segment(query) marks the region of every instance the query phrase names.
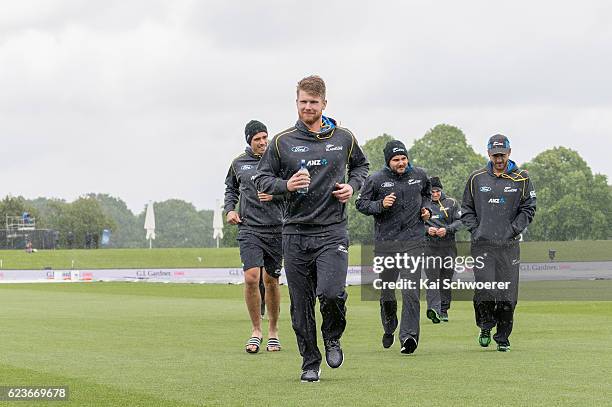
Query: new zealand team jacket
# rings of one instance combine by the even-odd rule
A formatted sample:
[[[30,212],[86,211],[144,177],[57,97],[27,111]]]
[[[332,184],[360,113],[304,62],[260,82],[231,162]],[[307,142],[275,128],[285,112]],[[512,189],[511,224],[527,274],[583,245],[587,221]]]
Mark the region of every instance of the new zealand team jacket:
[[[430,236],[426,232],[427,240],[431,242],[451,242],[455,240],[455,235],[456,233],[462,225],[461,219],[461,211],[459,203],[455,199],[448,197],[442,192],[439,201],[432,201],[431,207],[432,211],[432,215],[426,223],[425,228],[426,231],[429,227],[442,228],[446,228],[446,234],[444,237]]]
[[[294,126],[275,136],[260,162],[255,180],[255,184],[260,191],[271,194],[287,194],[287,180],[300,169],[300,161],[304,159],[312,180],[307,194],[294,192],[287,195],[286,215],[283,234],[317,234],[333,230],[346,225],[347,216],[345,204],[341,203],[332,195],[336,183],[349,183],[356,194],[368,173],[369,164],[352,133],[347,129],[336,125],[335,120],[323,117],[325,125],[321,132],[312,132],[300,120]]]
[[[261,157],[254,154],[251,148],[247,147],[244,153],[235,158],[231,164],[225,182],[226,187],[225,191],[224,208],[226,213],[235,209],[239,201],[239,215],[242,221],[238,226],[240,230],[248,230],[260,233],[282,233],[282,224],[283,196],[274,196],[272,201],[261,202],[257,195],[257,189],[253,180]]]
[[[368,177],[362,190],[356,202],[357,210],[366,215],[373,215],[375,220],[375,238],[377,242],[388,241],[424,241],[424,225],[421,215],[421,208],[427,208],[431,211],[431,187],[429,179],[422,168],[409,166],[404,174],[399,174],[386,167]],[[384,208],[382,204],[385,197],[394,191],[396,198],[394,204],[389,208]]]
[[[496,176],[493,171],[491,161],[486,167],[471,174],[466,185],[463,198],[461,220],[471,233],[472,241],[481,242],[502,243],[516,240],[533,219],[536,209],[536,193],[526,170],[519,169],[513,161],[509,161],[505,172],[500,176]]]

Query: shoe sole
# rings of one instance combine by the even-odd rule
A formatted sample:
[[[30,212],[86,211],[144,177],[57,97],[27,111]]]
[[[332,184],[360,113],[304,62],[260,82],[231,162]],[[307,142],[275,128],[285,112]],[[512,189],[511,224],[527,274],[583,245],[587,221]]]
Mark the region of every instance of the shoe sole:
[[[414,353],[418,346],[418,344],[414,338],[408,338],[411,339],[404,342],[404,343],[408,342],[410,345],[410,347],[404,346],[401,347],[400,353],[408,355]]]
[[[434,324],[437,324],[441,322],[440,318],[436,311],[432,309],[428,309],[426,313],[427,318],[431,320]]]
[[[320,380],[320,376],[321,370],[319,369],[318,373],[319,379],[315,380],[317,381],[301,380],[302,383],[318,383]]]

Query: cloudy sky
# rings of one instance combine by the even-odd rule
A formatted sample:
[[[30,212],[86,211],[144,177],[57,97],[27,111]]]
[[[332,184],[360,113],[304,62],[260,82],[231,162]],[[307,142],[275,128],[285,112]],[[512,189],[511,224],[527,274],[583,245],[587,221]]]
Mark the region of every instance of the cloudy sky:
[[[155,0],[138,1],[26,0],[0,3],[0,139],[3,158],[0,162],[0,195],[57,197],[72,200],[86,192],[108,193],[123,198],[134,212],[140,212],[148,201],[178,198],[192,202],[198,209],[213,208],[216,199],[223,196],[223,182],[230,160],[244,149],[243,125],[254,117],[266,123],[273,134],[295,123],[295,82],[314,72],[327,80],[329,114],[354,131],[361,143],[386,132],[409,144],[439,122],[460,126],[476,149],[483,154],[486,138],[500,131],[511,138],[514,158],[520,163],[553,146],[564,145],[580,152],[594,171],[612,176],[612,80],[612,3],[608,1],[517,1],[509,2],[437,0],[370,2],[326,1],[255,1],[243,2]]]

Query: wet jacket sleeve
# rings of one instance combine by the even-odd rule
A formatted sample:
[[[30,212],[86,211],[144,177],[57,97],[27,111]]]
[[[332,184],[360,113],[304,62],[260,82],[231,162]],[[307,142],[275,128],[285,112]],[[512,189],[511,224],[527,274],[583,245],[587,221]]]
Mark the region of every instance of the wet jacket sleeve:
[[[526,179],[518,209],[517,215],[512,222],[511,225],[515,236],[519,235],[532,221],[536,210],[536,195],[534,187],[530,179],[526,173],[525,175]]]
[[[426,180],[421,191],[422,199],[422,203],[421,208],[425,208],[429,211],[430,217],[433,213],[431,207],[432,202],[431,199],[431,183],[429,179],[425,173],[424,175]]]
[[[369,162],[358,144],[354,136],[348,162],[348,179],[347,183],[352,187],[354,192],[360,190],[368,174],[369,166]]]
[[[236,205],[239,200],[239,182],[234,171],[232,162],[228,171],[225,181],[226,189],[225,187],[224,204],[224,209],[225,213],[235,210]]]
[[[461,210],[462,214],[460,219],[463,225],[471,232],[477,228],[479,224],[475,208],[474,199],[471,187],[473,180],[473,175],[471,175],[468,180],[465,188],[462,203]]]
[[[371,177],[368,177],[356,201],[356,207],[358,211],[366,215],[376,215],[381,213],[384,209],[382,204],[383,200],[373,200],[374,192],[374,183]]]
[[[258,165],[254,181],[257,190],[272,195],[283,195],[288,192],[287,187],[287,181],[280,177],[281,170],[279,153],[274,145],[274,139],[271,144],[271,147],[267,148]]]
[[[454,204],[453,205],[451,216],[452,222],[446,227],[447,231],[455,233],[456,232],[460,229],[462,225],[461,219],[461,212],[459,204],[455,201],[453,200]]]

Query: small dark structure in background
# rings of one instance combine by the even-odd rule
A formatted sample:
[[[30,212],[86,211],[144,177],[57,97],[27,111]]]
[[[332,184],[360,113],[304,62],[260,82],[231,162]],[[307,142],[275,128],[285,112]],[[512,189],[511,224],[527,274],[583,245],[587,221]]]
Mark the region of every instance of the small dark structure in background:
[[[5,228],[0,230],[0,249],[24,249],[31,243],[31,249],[43,250],[56,249],[59,239],[59,235],[57,231],[48,229],[38,229],[36,225],[36,219],[31,217],[29,213],[25,212],[20,216],[11,216],[7,215],[5,221]]]

